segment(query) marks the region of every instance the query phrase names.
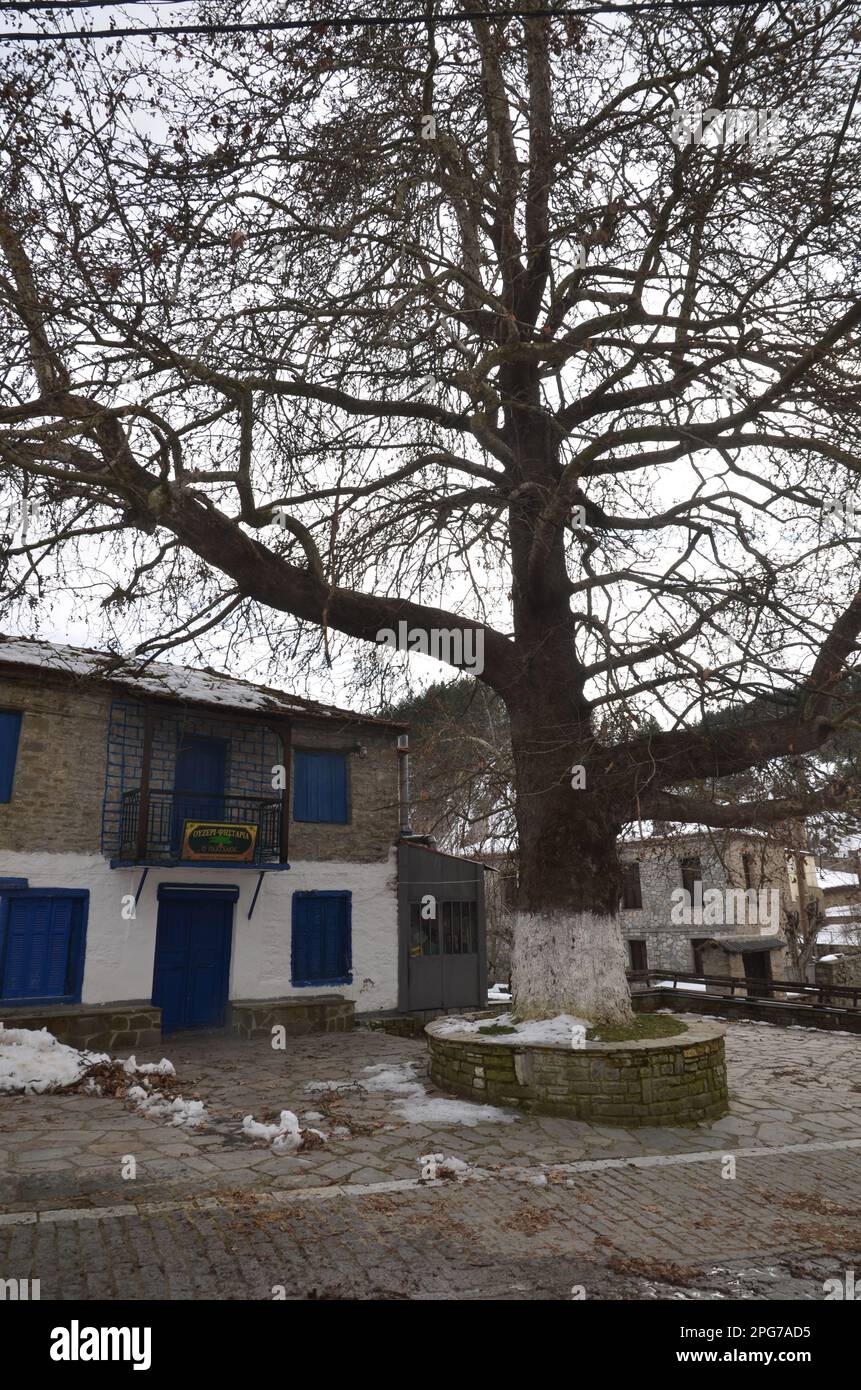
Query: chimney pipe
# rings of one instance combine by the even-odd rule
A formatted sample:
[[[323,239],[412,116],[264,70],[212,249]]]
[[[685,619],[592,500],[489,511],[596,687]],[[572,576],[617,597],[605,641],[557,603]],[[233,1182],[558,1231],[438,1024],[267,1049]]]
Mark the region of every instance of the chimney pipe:
[[[410,803],[411,797],[409,759],[409,734],[401,734],[398,738],[398,770],[399,794],[400,836],[408,836],[412,834],[410,822]]]

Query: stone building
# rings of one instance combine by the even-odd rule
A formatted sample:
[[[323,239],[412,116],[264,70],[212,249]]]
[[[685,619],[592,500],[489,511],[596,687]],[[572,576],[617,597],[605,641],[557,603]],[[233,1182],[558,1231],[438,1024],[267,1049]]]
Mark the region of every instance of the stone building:
[[[626,871],[621,915],[632,970],[650,969],[689,973],[756,974],[778,978],[791,977],[785,944],[788,914],[798,911],[797,861],[802,864],[806,902],[819,895],[813,855],[789,850],[782,843],[756,832],[714,832],[668,835],[625,841],[620,852]]]
[[[138,668],[97,652],[20,638],[0,638],[0,1019],[13,1027],[16,1020],[83,1018],[76,1036],[103,1047],[141,1045],[163,1029],[231,1025],[247,1033],[256,1000],[315,1007],[321,1026],[342,1026],[354,1009],[367,1013],[408,1008],[417,988],[427,1009],[477,1004],[485,998],[483,880],[479,866],[432,852],[407,833],[408,808],[400,803],[398,766],[405,756],[405,725],[327,706],[213,672],[154,663]]]

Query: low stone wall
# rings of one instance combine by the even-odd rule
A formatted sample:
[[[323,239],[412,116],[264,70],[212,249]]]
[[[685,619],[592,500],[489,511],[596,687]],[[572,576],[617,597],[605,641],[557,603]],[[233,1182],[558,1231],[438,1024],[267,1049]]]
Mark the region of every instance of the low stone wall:
[[[231,1001],[228,1007],[227,1029],[233,1034],[246,1039],[270,1035],[274,1027],[283,1026],[288,1037],[320,1033],[345,1032],[354,1028],[354,1002],[339,995],[317,995],[298,999],[289,997],[266,1000],[247,1000]]]
[[[475,1033],[437,1035],[435,1030],[443,1025],[431,1023],[426,1027],[430,1054],[430,1077],[438,1087],[477,1100],[622,1127],[689,1124],[715,1120],[727,1113],[728,1103],[723,1027],[706,1021],[690,1024],[687,1032],[676,1036],[625,1043],[587,1042],[584,1048],[514,1042],[502,1038],[486,1039]]]
[[[819,959],[815,965],[815,983],[824,987],[833,986],[861,987],[861,949],[843,946],[836,951],[827,953],[836,955],[836,959]],[[824,995],[822,1002],[824,1006],[841,1006],[852,1002],[843,995]]]
[[[45,1028],[61,1042],[79,1049],[87,1049],[102,1052],[131,1052],[159,1047],[162,1041],[161,1024],[161,1009],[148,1002],[132,1002],[114,1004],[54,1006],[0,1010],[0,1019],[7,1028],[40,1029]]]
[[[826,1007],[798,1002],[741,996],[734,997],[692,991],[687,993],[680,989],[662,989],[632,990],[632,1003],[636,1012],[654,1012],[665,1009],[671,1009],[679,1013],[694,1013],[732,1020],[737,1018],[770,1023],[780,1026],[796,1026],[861,1034],[861,1011],[834,1007]]]

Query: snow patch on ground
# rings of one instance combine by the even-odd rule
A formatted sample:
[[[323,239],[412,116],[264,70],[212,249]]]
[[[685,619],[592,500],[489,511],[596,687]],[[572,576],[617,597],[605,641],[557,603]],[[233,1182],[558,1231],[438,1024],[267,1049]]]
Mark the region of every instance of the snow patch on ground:
[[[591,1026],[588,1021],[568,1014],[561,1014],[549,1019],[540,1019],[518,1022],[514,1013],[506,1013],[491,1019],[467,1020],[461,1017],[453,1016],[436,1020],[434,1026],[435,1036],[445,1036],[467,1033],[479,1034],[482,1042],[509,1044],[523,1042],[571,1045],[574,1028],[587,1029]],[[480,1033],[481,1029],[495,1026],[513,1028],[515,1032],[502,1034]]]
[[[278,1154],[294,1154],[304,1147],[318,1147],[315,1143],[308,1143],[309,1136],[325,1144],[327,1135],[318,1129],[301,1127],[295,1113],[289,1110],[282,1110],[278,1122],[267,1124],[256,1121],[251,1114],[244,1117],[242,1129],[243,1134],[252,1139],[264,1140],[271,1144],[272,1151]]]
[[[71,1085],[80,1080],[90,1066],[111,1061],[107,1055],[77,1050],[60,1042],[48,1030],[8,1029],[0,1022],[0,1093],[39,1094]]]
[[[689,982],[676,982],[672,980],[662,980],[650,987],[655,988],[678,988],[679,992],[692,991],[707,992],[707,985],[703,983]]]
[[[173,1126],[194,1129],[207,1122],[209,1117],[203,1101],[197,1100],[184,1100],[181,1096],[171,1098],[158,1091],[150,1093],[140,1086],[133,1086],[128,1093],[128,1098],[140,1112],[149,1118],[162,1120]]]
[[[363,1070],[367,1077],[361,1084],[370,1092],[379,1093],[391,1093],[407,1097],[424,1097],[426,1088],[415,1078],[412,1062],[392,1066],[391,1064],[378,1064],[367,1066]]]
[[[271,1144],[273,1151],[284,1154],[297,1152],[301,1145],[302,1135],[297,1116],[291,1111],[282,1109],[279,1122],[267,1125],[254,1120],[252,1115],[244,1116],[242,1131],[247,1137],[265,1140]]]
[[[423,1093],[419,1098],[395,1101],[394,1109],[409,1124],[459,1124],[472,1127],[482,1123],[512,1123],[519,1119],[517,1115],[494,1106],[427,1095]]]
[[[335,1080],[333,1081],[313,1081],[305,1084],[304,1089],[313,1094],[322,1094],[330,1092],[336,1092],[347,1089],[355,1089],[360,1085],[356,1081],[350,1080]]]
[[[454,1180],[461,1182],[470,1177],[485,1178],[489,1175],[486,1170],[479,1168],[468,1162],[455,1156],[446,1157],[444,1153],[440,1152],[421,1156],[419,1161],[422,1166],[421,1182],[435,1182],[441,1180]]]
[[[304,1089],[313,1093],[359,1087],[371,1093],[396,1096],[393,1107],[399,1118],[411,1124],[435,1123],[474,1126],[481,1123],[512,1123],[519,1117],[515,1114],[493,1106],[427,1095],[424,1085],[415,1077],[414,1062],[374,1064],[364,1068],[361,1081],[308,1082]],[[332,1137],[342,1137],[336,1129]],[[570,1043],[570,1030],[566,1038]]]
[[[150,1063],[138,1064],[133,1054],[123,1064],[123,1069],[127,1074],[172,1076],[176,1074],[174,1066],[168,1059],[164,1058],[158,1063]]]
[[[460,1124],[472,1127],[480,1123],[513,1123],[517,1116],[498,1107],[428,1095],[424,1086],[415,1078],[413,1062],[397,1065],[379,1064],[364,1068],[364,1072],[370,1076],[361,1083],[370,1091],[399,1096],[393,1107],[398,1115],[409,1124]]]

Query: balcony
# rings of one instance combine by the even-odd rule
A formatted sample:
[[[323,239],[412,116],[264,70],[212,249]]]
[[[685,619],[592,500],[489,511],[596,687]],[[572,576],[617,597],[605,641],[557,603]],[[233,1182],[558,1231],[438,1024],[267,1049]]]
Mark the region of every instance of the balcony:
[[[120,832],[120,859],[128,863],[151,863],[236,862],[227,857],[215,857],[211,860],[181,859],[184,823],[188,820],[256,826],[257,832],[252,863],[260,865],[281,862],[282,801],[280,797],[202,793],[149,790],[144,827],[141,823],[141,792],[139,788],[123,793]]]

